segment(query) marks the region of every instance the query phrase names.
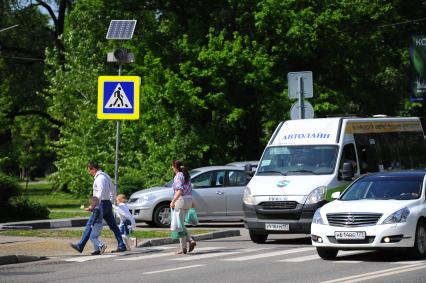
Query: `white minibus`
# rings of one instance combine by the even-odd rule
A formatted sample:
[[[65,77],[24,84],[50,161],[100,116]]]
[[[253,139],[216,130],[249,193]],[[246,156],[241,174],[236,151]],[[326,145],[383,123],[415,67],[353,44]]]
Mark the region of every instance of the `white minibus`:
[[[340,117],[336,118],[326,118],[291,120],[280,123],[273,134],[264,151],[255,174],[246,187],[243,200],[244,216],[244,225],[249,231],[251,241],[264,244],[269,234],[282,234],[287,233],[300,234],[309,234],[312,218],[316,209],[331,200],[331,194],[336,191],[341,191],[353,180],[363,174],[382,171],[416,169],[426,170],[426,148],[424,134],[419,118],[393,118],[389,117],[373,118]]]

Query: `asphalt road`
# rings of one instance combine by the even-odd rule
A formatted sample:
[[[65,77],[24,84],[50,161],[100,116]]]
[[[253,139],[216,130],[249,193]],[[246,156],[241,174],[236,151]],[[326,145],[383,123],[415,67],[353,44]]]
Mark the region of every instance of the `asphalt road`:
[[[226,238],[198,242],[197,246],[193,253],[185,255],[174,255],[177,245],[171,245],[133,250],[124,254],[107,254],[99,256],[82,255],[78,254],[43,261],[0,267],[0,282],[121,282],[201,282],[205,283],[222,282],[330,282],[426,282],[426,260],[413,260],[406,258],[402,252],[374,252],[368,251],[340,252],[336,260],[326,261],[319,258],[310,243],[310,239],[304,235],[274,235],[266,244],[260,245],[251,242],[245,229],[241,228],[242,235],[238,237]]]

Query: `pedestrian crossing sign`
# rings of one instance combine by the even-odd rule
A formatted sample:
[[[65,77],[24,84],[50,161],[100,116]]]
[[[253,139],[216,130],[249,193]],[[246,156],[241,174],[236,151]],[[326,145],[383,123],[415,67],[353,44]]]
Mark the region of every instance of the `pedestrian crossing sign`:
[[[139,119],[140,112],[139,108],[140,100],[140,82],[141,80],[139,76],[99,76],[98,81],[98,100],[97,115],[98,119],[123,120],[135,120]]]

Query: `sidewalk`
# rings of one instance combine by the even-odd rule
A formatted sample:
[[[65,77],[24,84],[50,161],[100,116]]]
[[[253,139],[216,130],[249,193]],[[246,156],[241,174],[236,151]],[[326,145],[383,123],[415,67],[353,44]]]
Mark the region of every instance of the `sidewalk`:
[[[51,238],[33,237],[3,236],[0,233],[0,265],[28,262],[52,258],[69,256],[79,254],[68,245],[79,241],[79,238]],[[11,227],[18,229],[38,229],[82,227],[86,224],[87,218],[74,218],[72,219],[50,220],[29,221],[25,222],[4,223],[0,224],[0,228]],[[221,231],[215,231],[210,233],[194,236],[195,240],[199,241],[213,239],[236,236],[240,235],[240,229],[228,229]],[[139,240],[138,247],[156,246],[175,243],[179,242],[170,238],[158,238],[154,239]],[[108,245],[107,252],[116,249],[117,243],[115,239],[111,238],[101,238]],[[87,244],[83,254],[90,254],[93,248],[90,240]]]

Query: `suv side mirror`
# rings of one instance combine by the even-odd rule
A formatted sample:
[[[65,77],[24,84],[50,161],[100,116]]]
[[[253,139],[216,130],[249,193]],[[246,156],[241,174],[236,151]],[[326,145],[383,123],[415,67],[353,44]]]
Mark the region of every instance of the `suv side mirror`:
[[[333,193],[332,192],[331,197],[333,199],[338,199],[340,197],[341,193],[340,191],[337,191]]]
[[[342,167],[342,170],[340,171],[341,175],[341,178],[346,181],[351,181],[354,176],[354,168],[351,162],[345,162]]]

